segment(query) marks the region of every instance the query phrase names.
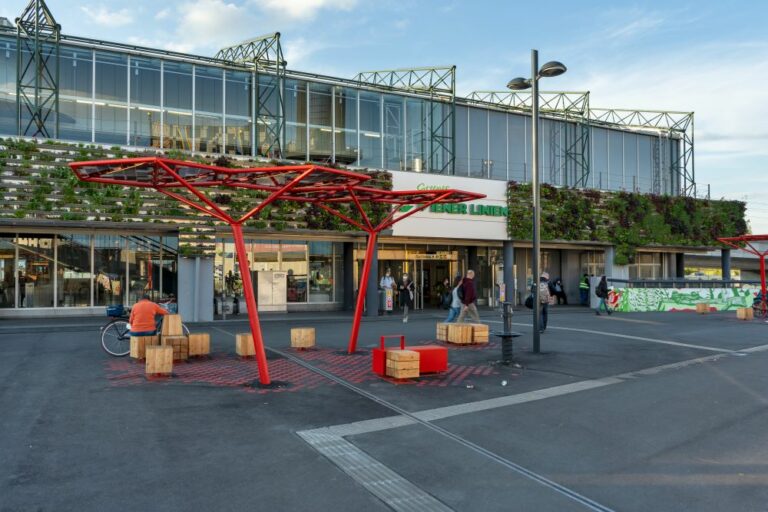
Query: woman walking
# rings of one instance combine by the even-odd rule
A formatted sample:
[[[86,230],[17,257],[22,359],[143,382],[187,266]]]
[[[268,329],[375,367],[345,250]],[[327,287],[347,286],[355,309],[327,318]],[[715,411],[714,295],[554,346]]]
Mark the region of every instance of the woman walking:
[[[608,287],[606,277],[605,275],[602,275],[599,283],[596,289],[595,294],[599,299],[599,303],[596,309],[596,315],[600,316],[600,309],[602,305],[609,316],[613,313],[609,308],[606,302],[608,295]]]
[[[409,278],[409,274],[404,273],[402,277],[402,282],[399,287],[400,291],[400,302],[404,310],[403,323],[408,323],[409,309],[413,309],[413,304],[415,288],[414,283]]]
[[[456,276],[454,280],[453,286],[450,292],[451,298],[448,315],[444,323],[450,323],[454,322],[460,313],[462,307],[462,303],[460,298],[458,294],[458,290],[461,285],[463,280],[461,276]]]

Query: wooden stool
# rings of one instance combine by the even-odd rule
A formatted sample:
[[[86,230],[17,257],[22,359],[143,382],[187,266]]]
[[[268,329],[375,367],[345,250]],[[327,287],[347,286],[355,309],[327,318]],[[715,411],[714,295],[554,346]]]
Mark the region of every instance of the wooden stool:
[[[160,375],[171,375],[173,366],[173,348],[169,346],[150,345],[145,347],[146,360],[145,371],[146,374],[151,376]]]
[[[419,374],[420,356],[419,352],[408,350],[398,350],[395,349],[386,351],[386,375],[398,379],[419,378]]]
[[[145,348],[146,346],[159,345],[159,336],[131,336],[130,341],[130,357],[134,359],[145,359],[146,355]]]
[[[208,355],[210,354],[210,334],[206,333],[189,334],[189,356],[191,357],[195,356]]]
[[[305,349],[315,347],[315,327],[310,327],[308,328],[291,328],[291,348]]]
[[[696,312],[700,314],[705,314],[709,313],[710,309],[709,304],[707,303],[699,303],[697,304],[696,305]]]
[[[752,307],[737,308],[737,319],[742,320],[753,320],[754,316],[754,311]]]
[[[448,332],[447,334],[449,323],[436,323],[436,339],[439,341],[448,341]]]
[[[236,335],[236,352],[238,356],[245,357],[251,357],[255,356],[255,347],[254,349],[252,334],[250,333],[241,333]]]
[[[471,324],[473,328],[472,342],[478,344],[483,344],[489,342],[489,330],[488,325],[484,324]]]
[[[183,335],[182,324],[182,320],[180,315],[176,314],[171,314],[163,316],[162,328],[161,331],[162,336],[178,336]]]

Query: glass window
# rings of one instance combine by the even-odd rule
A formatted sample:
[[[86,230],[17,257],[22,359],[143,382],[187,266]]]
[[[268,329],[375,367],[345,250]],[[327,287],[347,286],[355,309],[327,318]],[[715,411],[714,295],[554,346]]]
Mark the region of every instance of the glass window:
[[[240,293],[242,286],[239,276],[239,270],[235,255],[235,247],[233,242],[220,239],[216,243],[216,248],[214,266],[214,290],[216,295],[225,295],[232,296]]]
[[[638,136],[634,134],[628,133],[624,135],[623,146],[625,177],[625,186],[628,190],[635,191],[638,189]]]
[[[287,302],[302,303],[307,302],[307,243],[298,241],[283,241],[281,245],[282,251],[282,270],[287,271]]]
[[[403,98],[396,96],[384,95],[384,168],[394,170],[405,170],[404,151],[404,126],[405,116],[403,111],[404,107],[404,103]]]
[[[339,242],[333,242],[334,250],[334,272],[333,276],[334,298],[335,302],[344,302],[344,283],[345,277],[344,272],[343,243]],[[353,276],[351,275],[345,278],[352,280]]]
[[[337,87],[335,91],[335,119],[336,125],[334,130],[335,136],[335,161],[343,164],[354,165],[357,161],[358,154],[357,141],[358,137],[357,128],[357,91],[353,89],[342,88]]]
[[[285,146],[283,150],[284,154],[287,159],[299,160],[303,161],[307,160],[307,136],[306,132],[307,114],[307,83],[293,80],[286,80],[285,84]]]
[[[95,96],[97,100],[104,100],[110,102],[127,102],[127,56],[119,54],[96,52]]]
[[[16,68],[17,64],[16,45],[15,38],[0,38],[0,133],[7,134],[17,134],[16,111]]]
[[[256,97],[257,127],[257,146],[259,155],[268,157],[275,156],[269,152],[274,150],[280,137],[279,131],[277,127],[277,122],[281,113],[279,103],[278,80],[274,75],[259,74],[258,77],[258,87]]]
[[[196,111],[220,114],[222,113],[223,89],[223,78],[221,69],[198,66],[196,69],[195,99]]]
[[[488,146],[488,111],[475,108],[469,108],[469,138],[470,176],[483,177],[489,176],[489,164],[487,152]]]
[[[131,103],[130,120],[130,133],[129,144],[137,146],[160,147],[161,118],[160,77],[161,65],[160,60],[131,57],[130,86],[131,91],[130,98]]]
[[[638,173],[639,192],[648,193],[652,191],[652,174],[653,152],[652,137],[645,135],[638,135],[638,160],[639,164]]]
[[[320,84],[314,84],[310,83],[309,110],[309,121],[310,125],[309,140],[309,159],[312,161],[326,162],[332,160],[332,90],[331,86]]]
[[[279,242],[273,241],[255,241],[250,243],[246,244],[246,249],[250,254],[252,258],[250,266],[252,271],[275,271],[280,270],[278,257],[280,248]]]
[[[455,175],[467,176],[469,172],[468,133],[468,125],[469,111],[468,107],[456,106],[456,128],[455,151]]]
[[[18,265],[19,299],[20,307],[31,308],[52,307],[54,300],[54,259],[53,236],[21,235],[15,239],[19,250]]]
[[[174,236],[161,237],[162,247],[162,260],[161,264],[162,270],[160,291],[163,297],[168,297],[170,294],[177,295],[177,280],[178,248],[178,238]]]
[[[624,175],[624,156],[623,152],[624,144],[623,138],[625,133],[618,131],[608,130],[609,140],[609,153],[608,157],[609,163],[610,188],[614,190],[623,189],[627,189],[627,185]]]
[[[160,237],[148,236],[135,236],[128,239],[128,249],[123,253],[128,265],[129,286],[128,293],[128,305],[133,304],[139,301],[144,293],[148,293],[153,300],[160,299],[160,273],[161,269],[160,250]]]
[[[94,272],[95,276],[94,299],[94,306],[103,306],[124,303],[124,286],[126,275],[126,261],[129,257],[124,238],[118,235],[94,235]]]
[[[92,79],[93,75],[92,64],[92,52],[87,50],[63,47],[60,48],[60,76],[59,87],[60,97],[69,97],[86,99],[90,101],[92,96]]]
[[[506,114],[501,112],[489,111],[489,123],[490,127],[489,136],[490,145],[489,164],[490,176],[492,179],[507,180],[507,137]]]
[[[11,308],[15,307],[15,259],[16,249],[12,236],[5,235],[5,236],[0,235],[0,308]]]
[[[629,279],[659,279],[663,277],[662,272],[662,264],[661,253],[638,253],[634,264],[629,264]]]
[[[59,105],[59,138],[67,140],[86,141],[90,141],[92,132],[92,106],[91,101],[67,99],[60,96]]]
[[[127,106],[123,105],[107,104],[100,104],[97,102],[95,109],[95,142],[111,144],[125,144],[126,140],[127,118]]]
[[[608,141],[607,132],[605,129],[593,127],[591,135],[592,153],[592,163],[593,187],[600,189],[606,189],[609,183],[608,170]]]
[[[198,151],[213,153],[221,153],[223,148],[223,122],[221,116],[215,116],[197,113],[195,115],[195,150]]]
[[[360,91],[359,109],[360,111],[360,165],[369,167],[378,168],[382,168],[381,127],[381,96],[378,94]]]
[[[90,294],[92,279],[90,259],[91,236],[87,234],[58,234],[57,239],[57,299],[59,307],[81,307],[90,306]]]
[[[237,117],[226,117],[226,148],[228,154],[243,155],[251,155],[251,123],[249,119]]]
[[[164,80],[163,84],[164,100],[164,107],[172,109],[182,109],[190,112],[192,108],[192,64],[170,62],[166,61],[163,66]]]
[[[405,147],[406,151],[405,170],[412,170],[417,172],[421,172],[425,169],[429,151],[429,132],[427,122],[427,115],[428,111],[424,101],[415,99],[406,98],[406,122]]]
[[[528,144],[526,116],[512,114],[508,114],[508,118],[509,138],[508,137],[510,163],[509,168],[509,179],[518,182],[525,182],[529,181],[530,177],[527,166],[527,148]]]
[[[310,273],[309,282],[309,302],[313,303],[322,302],[332,302],[334,298],[334,243],[330,242],[309,242],[309,269]]]

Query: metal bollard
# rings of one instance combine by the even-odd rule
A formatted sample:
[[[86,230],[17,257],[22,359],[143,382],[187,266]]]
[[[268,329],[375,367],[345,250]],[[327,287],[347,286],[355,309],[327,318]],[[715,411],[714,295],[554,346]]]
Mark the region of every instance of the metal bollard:
[[[513,355],[513,349],[512,324],[513,311],[512,308],[513,304],[510,302],[503,302],[502,305],[503,306],[502,315],[504,329],[502,339],[502,361],[508,363],[512,361]]]

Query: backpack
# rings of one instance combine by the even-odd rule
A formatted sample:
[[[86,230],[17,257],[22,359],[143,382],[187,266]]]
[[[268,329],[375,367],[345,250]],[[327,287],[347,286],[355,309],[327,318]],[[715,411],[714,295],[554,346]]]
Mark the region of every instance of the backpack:
[[[460,301],[464,301],[465,292],[464,291],[463,282],[458,286],[457,291],[457,295]]]
[[[549,286],[547,282],[539,282],[539,301],[543,304],[548,303],[550,299],[550,295]]]

